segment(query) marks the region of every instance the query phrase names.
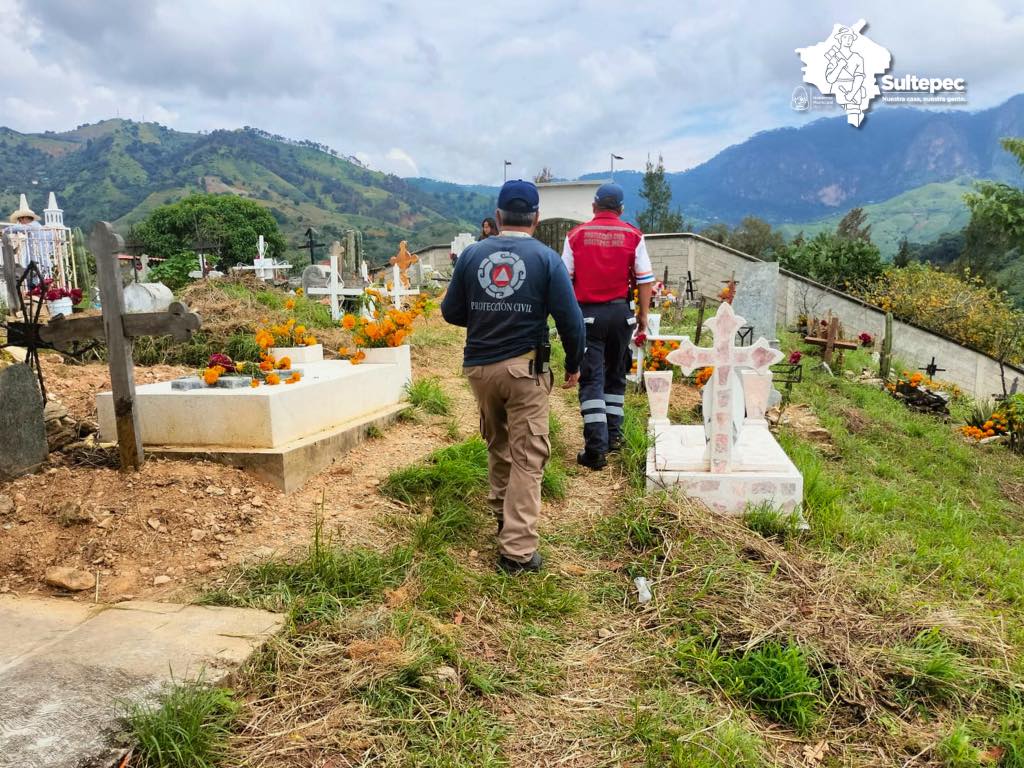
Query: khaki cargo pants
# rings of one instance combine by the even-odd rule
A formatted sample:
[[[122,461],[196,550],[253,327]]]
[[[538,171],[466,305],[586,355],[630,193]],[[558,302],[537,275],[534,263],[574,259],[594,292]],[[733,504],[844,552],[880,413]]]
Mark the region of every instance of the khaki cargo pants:
[[[488,500],[492,510],[503,525],[498,536],[498,550],[509,559],[526,562],[538,548],[539,538],[537,530],[541,503],[541,482],[544,467],[550,454],[548,413],[552,379],[550,372],[539,377],[530,373],[530,358],[518,357],[497,363],[463,368],[479,405],[481,433],[488,446],[490,490]]]

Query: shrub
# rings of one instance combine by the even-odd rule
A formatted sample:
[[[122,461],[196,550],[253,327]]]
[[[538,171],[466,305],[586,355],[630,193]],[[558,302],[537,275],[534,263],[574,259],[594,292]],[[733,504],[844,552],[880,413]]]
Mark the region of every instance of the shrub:
[[[987,285],[967,270],[960,274],[945,272],[927,264],[913,263],[906,268],[890,268],[860,294],[864,299],[892,312],[895,317],[914,323],[1011,363],[1024,362],[1024,314],[1015,309],[1006,292]]]
[[[186,286],[191,280],[188,273],[199,269],[198,257],[192,252],[174,254],[149,270],[149,280],[153,282],[160,282],[167,286],[172,292],[176,293]]]

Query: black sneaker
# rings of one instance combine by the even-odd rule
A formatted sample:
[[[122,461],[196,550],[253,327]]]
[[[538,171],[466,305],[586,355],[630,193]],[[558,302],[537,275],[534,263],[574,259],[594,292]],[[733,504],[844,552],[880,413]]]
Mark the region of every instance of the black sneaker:
[[[499,555],[498,561],[497,565],[498,569],[508,574],[516,574],[524,572],[539,572],[543,564],[543,559],[538,552],[534,552],[530,559],[525,562],[520,562],[507,557],[503,554]]]
[[[595,454],[585,450],[577,453],[577,463],[592,470],[596,471],[602,469],[608,464],[604,454]]]

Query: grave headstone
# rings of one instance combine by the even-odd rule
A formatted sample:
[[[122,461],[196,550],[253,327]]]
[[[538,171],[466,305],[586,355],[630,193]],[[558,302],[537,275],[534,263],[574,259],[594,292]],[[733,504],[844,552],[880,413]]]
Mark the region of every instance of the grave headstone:
[[[732,303],[736,313],[746,319],[746,324],[754,329],[751,335],[752,339],[763,337],[774,347],[778,346],[776,323],[776,291],[779,274],[779,262],[753,262],[746,265],[741,279],[738,284],[735,298]]]
[[[150,283],[138,282],[127,285],[124,289],[125,311],[129,313],[162,312],[167,310],[174,299],[171,289],[161,283]]]
[[[0,469],[0,481],[7,481],[36,470],[47,459],[48,449],[44,415],[44,406],[35,375],[27,365],[14,364],[0,371]]]

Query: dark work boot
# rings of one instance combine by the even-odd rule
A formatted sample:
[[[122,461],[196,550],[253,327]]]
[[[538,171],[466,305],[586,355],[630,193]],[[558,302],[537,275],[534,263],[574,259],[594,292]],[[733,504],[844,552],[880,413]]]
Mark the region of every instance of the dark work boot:
[[[584,450],[577,453],[577,463],[592,470],[599,470],[604,468],[607,464],[606,455],[599,453],[594,453]]]
[[[543,559],[538,552],[534,552],[530,559],[525,562],[521,562],[511,559],[500,553],[497,564],[498,569],[508,574],[512,575],[524,572],[539,572],[543,564]]]
[[[620,452],[622,445],[622,441],[621,437],[613,437],[609,439],[609,446],[608,453],[616,453]]]

